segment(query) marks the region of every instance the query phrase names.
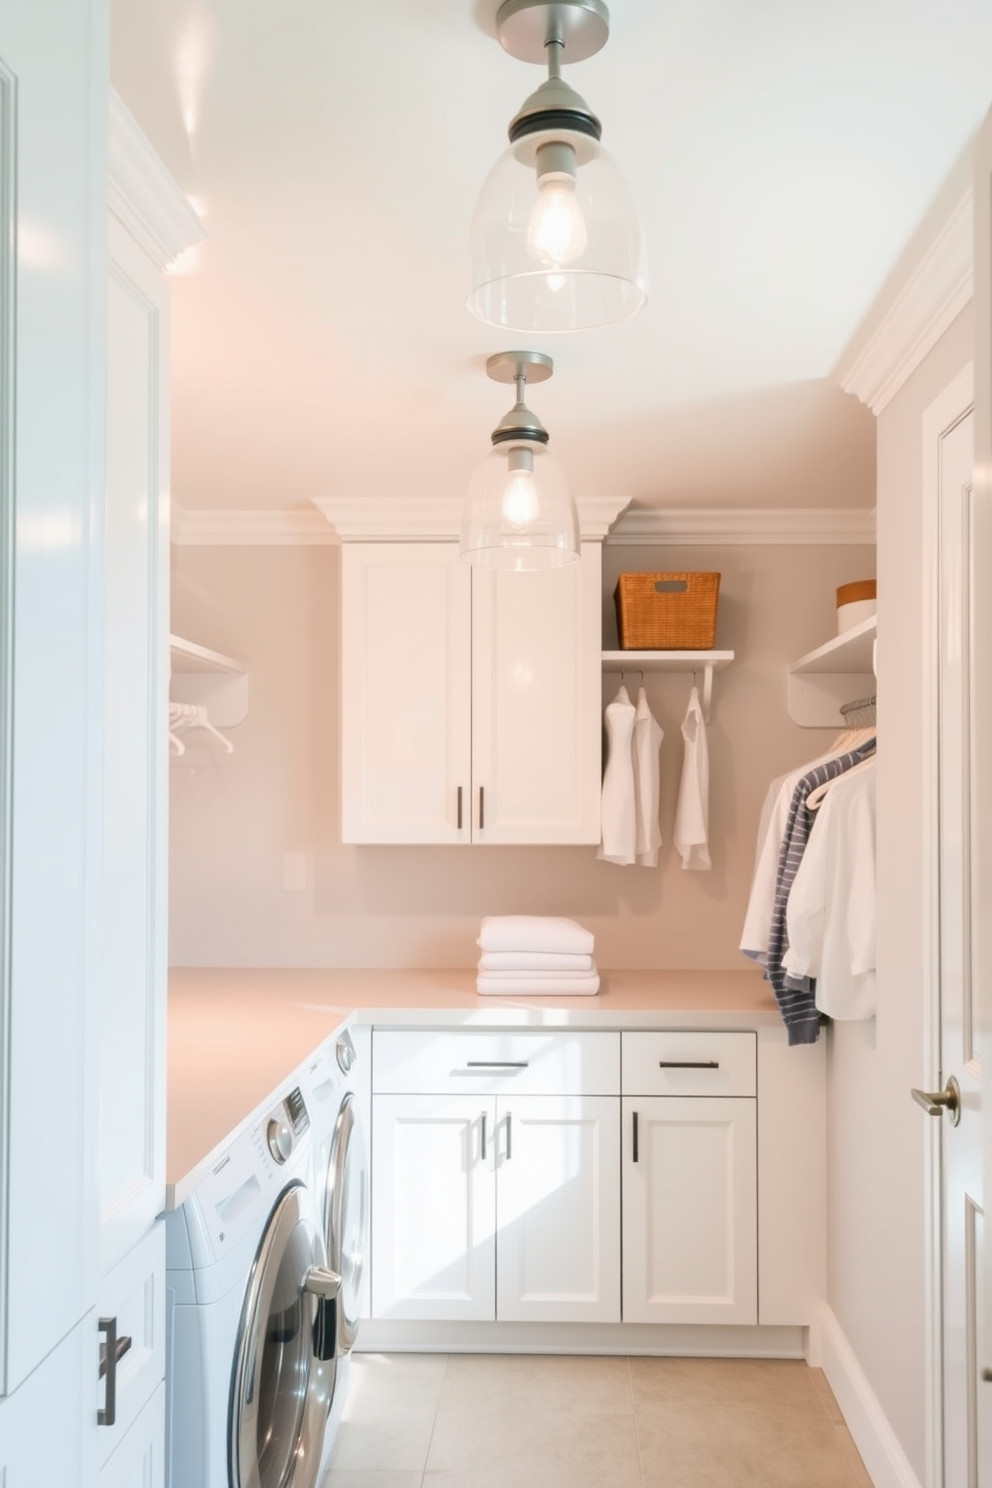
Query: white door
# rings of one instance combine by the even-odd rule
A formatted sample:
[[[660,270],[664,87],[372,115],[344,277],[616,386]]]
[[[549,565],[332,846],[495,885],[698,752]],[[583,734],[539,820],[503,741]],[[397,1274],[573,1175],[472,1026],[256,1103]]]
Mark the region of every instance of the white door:
[[[341,839],[347,843],[468,843],[471,833],[471,572],[452,543],[346,543],[342,550],[342,756]]]
[[[495,1102],[492,1097],[431,1095],[378,1095],[373,1098],[372,1170],[372,1255],[371,1312],[372,1318],[490,1320],[495,1318]]]
[[[601,737],[601,548],[599,543],[583,543],[581,561],[556,570],[522,573],[476,570],[473,574],[473,822],[476,841],[501,844],[599,843],[600,837]]]
[[[627,1322],[756,1324],[757,1320],[757,1213],[756,1100],[748,1098],[667,1097],[624,1097],[622,1104],[623,1187],[623,1320]]]
[[[930,1113],[945,1111],[938,1129],[941,1188],[943,1435],[943,1482],[950,1488],[978,1488],[978,1376],[977,1325],[983,1242],[981,1148],[982,1071],[977,1047],[978,1023],[972,955],[973,889],[971,841],[973,817],[971,787],[973,754],[969,718],[972,683],[972,597],[976,590],[972,548],[974,418],[970,408],[972,381],[969,368],[926,415],[925,434],[936,461],[938,583],[938,657],[935,720],[938,761],[938,945],[940,1021],[936,1099],[929,1104]]]
[[[497,1317],[502,1320],[620,1322],[620,1180],[619,1103],[618,1097],[538,1096],[498,1100],[497,1193]]]
[[[972,534],[973,572],[982,578],[973,588],[972,723],[972,969],[979,1054],[986,1068],[992,1068],[992,584],[988,581],[992,568],[992,225],[990,221],[990,192],[992,188],[992,111],[982,126],[977,147],[974,196],[976,227],[975,273],[976,355],[975,378],[975,481]],[[992,1245],[985,1243],[984,1308],[976,1297],[977,1327],[978,1404],[980,1477],[987,1483],[992,1473],[992,1276]],[[984,1099],[984,1194],[992,1195],[992,1100]],[[983,1267],[976,1265],[976,1285],[983,1274]]]

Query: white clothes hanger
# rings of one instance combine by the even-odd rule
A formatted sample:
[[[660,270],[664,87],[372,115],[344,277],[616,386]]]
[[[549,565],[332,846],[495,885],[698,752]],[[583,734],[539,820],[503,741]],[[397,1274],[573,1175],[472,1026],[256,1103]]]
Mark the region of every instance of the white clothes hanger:
[[[807,798],[806,805],[809,810],[817,810],[832,787],[839,782],[866,771],[876,765],[876,757],[874,753],[840,775],[829,780],[814,789]]]
[[[219,740],[228,754],[233,754],[234,746],[228,738],[209,721],[206,707],[201,704],[170,702],[169,709],[171,729],[179,729],[183,730],[196,729],[204,730]]]

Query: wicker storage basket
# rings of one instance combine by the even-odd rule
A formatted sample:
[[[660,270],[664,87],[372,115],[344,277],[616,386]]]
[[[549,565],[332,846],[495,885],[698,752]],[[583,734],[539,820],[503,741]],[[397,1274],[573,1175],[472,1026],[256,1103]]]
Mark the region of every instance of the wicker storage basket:
[[[721,574],[717,572],[656,572],[652,573],[623,573],[619,575],[614,597],[616,605],[620,649],[626,650],[649,649],[712,649],[714,645],[719,590]]]

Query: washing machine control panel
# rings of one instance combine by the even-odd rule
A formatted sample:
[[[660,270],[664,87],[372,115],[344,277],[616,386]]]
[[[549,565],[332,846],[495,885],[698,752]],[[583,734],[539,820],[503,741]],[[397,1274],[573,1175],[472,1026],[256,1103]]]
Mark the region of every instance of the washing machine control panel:
[[[283,1165],[293,1153],[296,1140],[309,1128],[310,1120],[300,1087],[296,1087],[288,1093],[283,1102],[283,1115],[269,1118],[266,1130],[266,1139],[270,1154],[277,1164]]]
[[[349,1033],[345,1031],[337,1041],[335,1053],[338,1065],[342,1073],[347,1075],[353,1067],[356,1059],[356,1050]]]
[[[292,1129],[284,1119],[270,1118],[267,1127],[267,1142],[270,1153],[277,1164],[284,1164],[291,1154],[294,1146],[294,1138]]]

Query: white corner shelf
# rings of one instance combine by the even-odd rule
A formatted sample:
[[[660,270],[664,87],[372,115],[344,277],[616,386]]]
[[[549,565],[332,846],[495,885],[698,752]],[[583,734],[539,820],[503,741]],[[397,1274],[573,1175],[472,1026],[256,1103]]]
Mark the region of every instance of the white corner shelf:
[[[169,636],[171,669],[170,697],[178,702],[206,705],[211,723],[220,728],[234,727],[244,721],[248,710],[248,670],[246,664],[173,634]]]
[[[618,650],[602,652],[602,672],[607,673],[703,673],[702,707],[704,719],[709,722],[712,696],[713,674],[731,665],[735,656],[734,651],[700,650]]]
[[[874,646],[877,629],[877,617],[873,615],[790,664],[787,678],[788,711],[793,722],[806,727],[833,727],[842,725],[841,706],[875,691]]]

